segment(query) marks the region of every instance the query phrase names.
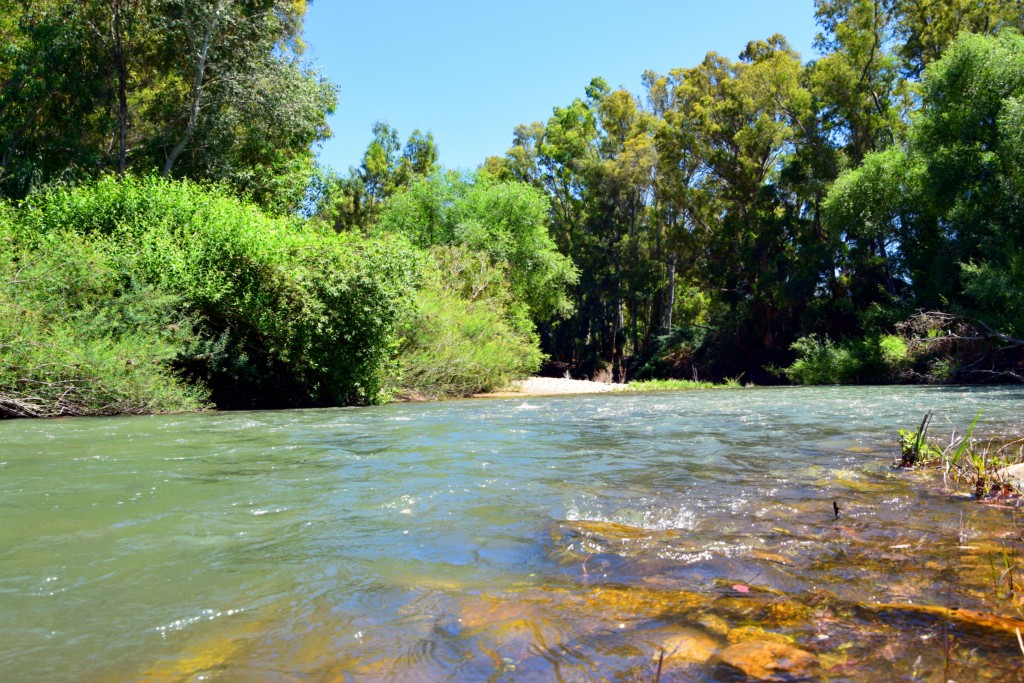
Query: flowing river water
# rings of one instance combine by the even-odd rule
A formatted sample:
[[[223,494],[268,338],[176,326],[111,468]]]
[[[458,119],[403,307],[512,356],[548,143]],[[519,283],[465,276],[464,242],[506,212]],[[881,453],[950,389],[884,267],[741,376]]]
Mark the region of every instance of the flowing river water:
[[[940,473],[894,471],[897,429],[915,429],[924,411],[934,408],[933,435],[964,427],[983,408],[979,429],[1020,429],[1024,392],[1018,388],[841,388],[748,389],[467,401],[349,409],[0,422],[0,681],[574,681],[803,679],[838,681],[1019,681],[1024,660],[1014,629],[1020,616],[1024,550],[1015,509],[946,492]]]

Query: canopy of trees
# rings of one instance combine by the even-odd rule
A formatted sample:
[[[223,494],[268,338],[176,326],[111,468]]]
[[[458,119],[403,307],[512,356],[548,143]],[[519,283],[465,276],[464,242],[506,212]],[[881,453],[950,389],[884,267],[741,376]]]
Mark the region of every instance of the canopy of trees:
[[[104,172],[158,172],[164,176],[229,181],[236,192],[275,212],[290,212],[300,207],[314,163],[312,146],[330,135],[325,120],[336,104],[336,88],[302,61],[301,21],[306,9],[305,0],[4,0],[0,4],[0,193],[18,199],[46,182],[92,178]]]
[[[762,383],[783,377],[765,369],[790,364],[798,351],[823,347],[799,340],[813,334],[834,341],[873,339],[875,357],[881,338],[920,309],[938,309],[972,319],[974,326],[1019,336],[1023,328],[1021,244],[1021,94],[1024,6],[1020,1],[817,0],[819,58],[805,63],[781,35],[750,42],[736,61],[712,52],[697,66],[644,75],[645,92],[638,95],[595,78],[580,99],[554,109],[549,120],[518,127],[506,156],[489,158],[483,166],[494,176],[527,182],[548,194],[552,236],[580,270],[573,317],[541,323],[546,351],[586,373],[609,361],[616,376],[667,372],[746,376]],[[846,379],[894,379],[894,374],[854,373]]]

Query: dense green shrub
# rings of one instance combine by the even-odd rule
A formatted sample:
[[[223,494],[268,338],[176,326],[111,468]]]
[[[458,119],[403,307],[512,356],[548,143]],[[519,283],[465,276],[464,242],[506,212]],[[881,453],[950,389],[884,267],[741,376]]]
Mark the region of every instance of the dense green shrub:
[[[140,283],[176,300],[176,309],[195,321],[195,338],[187,355],[178,355],[173,363],[191,379],[209,386],[216,404],[223,407],[313,406],[383,401],[383,382],[393,355],[395,326],[416,281],[416,255],[402,238],[368,239],[353,235],[338,235],[324,227],[289,218],[273,218],[215,188],[157,179],[105,179],[76,189],[58,188],[29,199],[18,218],[22,240],[42,249],[44,241],[65,234],[87,235],[102,243],[112,259],[129,267]]]
[[[7,210],[0,220],[0,417],[121,414],[194,410],[208,404],[204,388],[188,385],[172,372],[171,362],[194,344],[190,321],[182,315],[179,298],[159,291],[141,281],[131,267],[102,240],[63,230],[39,236],[32,248],[27,248],[15,225],[13,212]]]
[[[880,359],[888,371],[899,371],[904,369],[910,361],[910,354],[907,342],[901,337],[894,335],[884,335],[879,339],[878,346]]]
[[[847,340],[839,344],[826,338],[810,335],[799,339],[790,347],[798,355],[793,364],[782,371],[793,382],[799,384],[868,384],[906,381],[913,358],[907,341],[899,335],[886,335]]]
[[[784,371],[790,380],[798,384],[809,384],[814,385],[851,383],[855,379],[859,366],[855,357],[850,348],[835,344],[829,337],[821,338],[814,334],[798,339],[791,347],[797,354],[797,360]]]
[[[493,265],[486,254],[461,247],[436,247],[431,250],[422,289],[417,293],[417,307],[407,317],[402,327],[402,342],[399,348],[399,366],[392,383],[398,394],[408,398],[434,398],[466,396],[499,388],[511,380],[526,377],[538,369],[542,360],[534,327],[528,317],[526,307],[515,299],[504,282],[501,270]]]

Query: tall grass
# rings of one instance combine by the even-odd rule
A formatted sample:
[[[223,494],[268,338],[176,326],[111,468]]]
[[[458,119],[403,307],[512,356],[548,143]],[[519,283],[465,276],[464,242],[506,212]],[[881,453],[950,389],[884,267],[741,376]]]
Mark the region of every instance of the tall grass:
[[[696,380],[654,380],[634,381],[629,383],[626,388],[629,391],[644,392],[707,389],[738,388],[742,386],[739,378],[728,378],[722,383],[718,383]]]
[[[1008,436],[994,436],[976,437],[974,433],[982,413],[980,409],[964,432],[954,429],[945,445],[926,436],[932,411],[927,412],[918,431],[900,430],[902,456],[898,466],[907,468],[917,466],[941,468],[947,488],[967,489],[978,499],[990,494],[1001,495],[1015,493],[1015,486],[1004,477],[1003,469],[1024,462],[1024,439]]]

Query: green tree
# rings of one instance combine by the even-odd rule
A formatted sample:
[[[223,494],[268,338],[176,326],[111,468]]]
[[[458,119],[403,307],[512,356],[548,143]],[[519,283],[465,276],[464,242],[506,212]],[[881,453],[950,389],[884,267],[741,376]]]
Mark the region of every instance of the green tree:
[[[95,176],[107,171],[145,173],[161,168],[165,176],[228,181],[237,193],[279,213],[297,209],[313,166],[312,147],[330,135],[325,119],[335,105],[336,89],[301,59],[301,22],[307,3],[282,0],[45,0],[35,3],[6,2],[0,9],[8,45],[0,65],[0,144],[4,144],[2,190],[9,197],[22,197],[33,187],[57,179]]]
[[[13,0],[5,0],[0,7],[3,36],[0,65],[0,191],[8,197],[23,197],[33,186],[54,178],[72,179],[81,176],[105,160],[96,142],[110,138],[102,132],[110,120],[101,109],[110,102],[105,67],[100,58],[95,34],[90,28],[85,5],[58,0],[28,4]]]
[[[915,305],[926,308],[954,307],[1014,335],[1024,333],[1024,249],[1021,171],[1021,103],[1024,99],[1024,36],[1006,30],[997,37],[962,34],[940,59],[925,69],[922,87],[922,109],[910,128],[909,146],[869,155],[862,166],[847,173],[833,188],[826,207],[832,220],[844,228],[876,231],[894,235],[902,249],[901,263],[911,284]]]
[[[343,176],[329,171],[324,174],[317,189],[314,213],[339,231],[354,230],[368,231],[375,225],[384,202],[396,192],[413,184],[419,179],[437,171],[438,150],[432,133],[414,130],[402,149],[398,131],[385,122],[376,122],[372,128],[374,136],[364,153],[361,165],[357,168],[350,168],[347,175]]]
[[[961,33],[994,34],[1009,26],[1024,31],[1024,0],[890,0],[897,18],[896,32],[900,42],[897,51],[903,62],[905,71],[914,78],[920,78],[927,66],[941,57],[947,48]]]
[[[798,56],[780,35],[767,40],[750,43],[737,63],[711,52],[698,67],[673,71],[664,85],[649,79],[661,94],[665,125],[658,133],[664,174],[665,194],[674,214],[680,215],[693,258],[689,276],[712,294],[712,320],[724,344],[754,364],[729,368],[733,372],[753,369],[786,350],[799,328],[802,310],[813,297],[822,276],[821,240],[805,198],[799,195],[801,176],[790,171],[802,148],[818,138],[810,106],[813,99],[803,83],[803,69]]]
[[[397,193],[385,203],[375,230],[380,233],[401,233],[418,247],[458,246],[487,254],[491,262],[502,271],[516,300],[526,305],[531,316],[541,321],[566,315],[571,309],[565,288],[575,282],[576,274],[570,260],[558,253],[547,229],[547,201],[536,189],[515,181],[496,181],[481,173],[466,176],[451,172],[437,172],[427,177],[420,178],[409,187]]]
[[[908,114],[912,106],[912,84],[901,77],[900,60],[889,48],[897,39],[899,11],[890,0],[819,0],[816,4],[816,16],[822,29],[815,43],[824,56],[809,66],[808,79],[825,135],[838,143],[834,158],[828,167],[818,169],[826,182],[817,196],[817,205],[821,205],[827,187],[843,170],[861,165],[867,155],[905,141]],[[857,316],[873,305],[891,306],[897,299],[900,279],[896,269],[898,245],[893,234],[876,224],[847,224],[844,231],[829,235],[834,253],[833,272],[840,273],[830,284],[836,311],[831,324],[820,330],[840,335],[859,333]]]

